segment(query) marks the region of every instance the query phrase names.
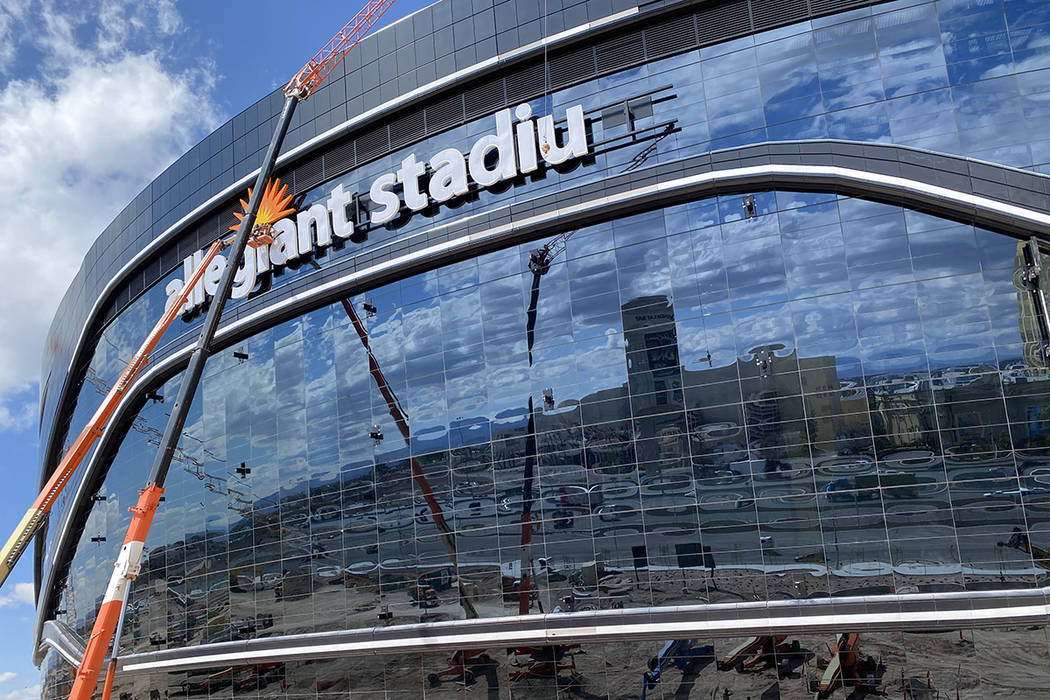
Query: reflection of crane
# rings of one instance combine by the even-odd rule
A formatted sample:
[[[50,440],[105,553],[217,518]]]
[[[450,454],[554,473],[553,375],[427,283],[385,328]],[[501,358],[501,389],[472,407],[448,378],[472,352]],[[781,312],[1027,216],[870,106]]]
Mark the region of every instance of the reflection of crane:
[[[284,203],[280,199],[285,193],[269,179],[298,102],[308,98],[379,19],[394,0],[369,0],[365,7],[324,46],[284,87],[285,101],[274,131],[232,243],[228,263],[223,272],[204,320],[201,331],[188,363],[158,451],[137,505],[132,508],[132,520],[102,602],[83,658],[70,694],[70,700],[89,700],[94,693],[103,659],[123,615],[123,608],[129,584],[139,573],[144,543],[164,491],[164,484],[195,393],[202,377],[205,363],[211,351],[223,308],[231,293],[236,272],[250,239],[258,235],[264,240]],[[116,664],[114,658],[109,665],[103,699],[108,699]],[[181,304],[173,304],[169,307],[176,315],[181,308]],[[197,284],[196,280],[183,286],[190,290]]]
[[[1012,537],[1006,542],[998,542],[996,546],[1013,548],[1027,553],[1032,556],[1034,563],[1046,569],[1050,569],[1050,551],[1031,544],[1028,535],[1019,528],[1015,527],[1012,531]]]
[[[533,489],[537,459],[536,418],[531,389],[528,400],[527,431],[525,445],[525,461],[522,488],[521,542],[521,573],[519,585],[519,615],[529,614],[531,594],[531,556]],[[567,241],[576,231],[570,231],[558,235],[543,246],[530,252],[529,268],[533,275],[526,321],[527,347],[530,370],[533,365],[533,352],[541,277],[547,273],[554,258],[565,250]],[[552,389],[549,394],[545,390],[543,402],[553,408],[555,403]]]
[[[369,344],[367,332],[350,301],[343,298],[342,305],[361,341],[368,356],[369,370],[388,407],[389,413],[397,426],[407,446],[411,447],[410,431],[405,413],[387,381]],[[439,531],[454,566],[458,567],[455,534],[445,519],[442,508],[434,496],[429,483],[417,459],[411,454],[409,458],[413,477],[431,511],[433,520]],[[477,618],[478,614],[464,591],[463,584],[460,579],[458,585],[460,601],[468,618]]]

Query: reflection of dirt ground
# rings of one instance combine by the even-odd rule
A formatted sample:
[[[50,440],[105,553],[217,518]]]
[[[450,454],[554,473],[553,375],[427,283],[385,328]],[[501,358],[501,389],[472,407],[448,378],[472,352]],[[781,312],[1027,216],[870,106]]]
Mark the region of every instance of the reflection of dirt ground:
[[[278,597],[273,589],[216,594],[182,604],[157,586],[148,588],[146,614],[130,615],[121,641],[122,654],[205,643],[296,634],[464,619],[463,609],[458,602],[458,583],[448,583],[439,590],[428,590],[422,599],[414,582],[418,572],[408,571],[397,581],[379,583],[374,577],[349,577],[333,584],[315,583],[305,593]],[[747,569],[716,569],[714,574],[698,569],[610,572],[597,582],[571,582],[564,576],[538,576],[539,588],[532,612],[587,610],[794,599],[825,591],[838,595],[880,595],[896,590],[942,591],[1031,585],[1031,580],[1021,576],[964,577],[959,573],[901,575],[889,573],[861,576],[816,575],[822,568],[814,564],[812,569],[769,574]],[[513,615],[517,612],[517,594],[511,591],[503,595],[499,571],[466,569],[461,578],[464,591],[482,617]]]
[[[150,699],[152,690],[161,689],[159,697],[239,698],[243,697],[348,698],[355,700],[407,700],[411,698],[468,698],[473,700],[582,698],[586,700],[633,700],[640,697],[648,660],[660,649],[662,641],[585,644],[579,653],[561,656],[557,676],[521,673],[535,667],[526,654],[508,655],[506,649],[487,649],[488,656],[498,665],[489,672],[483,668],[465,684],[466,676],[445,676],[435,688],[426,678],[449,668],[451,653],[362,656],[341,659],[291,663],[252,672],[256,667],[245,666],[223,675],[224,670],[121,678],[113,698]],[[985,698],[1045,698],[1050,682],[1045,628],[1010,628],[929,634],[913,633],[861,633],[860,657],[871,656],[887,667],[880,690],[890,698],[959,698],[977,700]],[[719,671],[714,663],[689,664],[684,671],[668,664],[658,685],[647,691],[646,699],[675,700],[770,700],[774,698],[813,698],[805,676],[819,673],[814,658],[827,655],[832,636],[799,635],[802,648],[813,653],[806,662],[778,681],[775,667],[759,667],[749,672]],[[716,657],[721,659],[743,639],[720,639],[702,643],[714,643]],[[838,687],[829,698],[864,698],[862,691]],[[215,679],[210,691],[200,685],[208,677]]]

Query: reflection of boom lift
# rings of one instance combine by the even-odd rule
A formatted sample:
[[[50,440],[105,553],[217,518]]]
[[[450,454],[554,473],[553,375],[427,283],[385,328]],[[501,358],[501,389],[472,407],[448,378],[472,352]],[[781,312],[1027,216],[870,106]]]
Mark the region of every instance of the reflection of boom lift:
[[[433,688],[439,687],[444,679],[453,680],[462,684],[466,687],[473,685],[479,676],[484,676],[490,689],[498,688],[498,677],[495,673],[499,663],[494,660],[483,650],[457,650],[450,658],[446,669],[427,675],[428,687]]]
[[[275,219],[259,215],[264,196],[281,198],[285,193],[269,183],[277,157],[298,102],[307,99],[342,61],[348,51],[362,39],[392,4],[394,0],[369,0],[365,7],[310,60],[284,88],[285,101],[260,169],[232,243],[227,266],[222,274],[187,366],[156,457],[137,505],[131,509],[132,520],[108,585],[70,694],[70,700],[89,700],[94,692],[104,656],[123,617],[123,608],[130,582],[139,574],[144,543],[163,493],[167,474],[187,417],[189,407],[202,377],[205,363],[211,351],[223,308],[231,293],[235,275],[250,239],[260,236],[266,238]],[[116,658],[110,662],[102,700],[110,697]],[[22,522],[27,525],[43,516],[31,511]],[[173,314],[178,314],[182,303],[173,303],[169,309]],[[184,290],[191,289],[197,284],[195,279],[184,284]],[[275,210],[284,205],[274,199],[271,203]],[[123,390],[128,383],[119,381],[116,386]],[[211,249],[218,253],[217,242]],[[20,543],[23,550],[28,541]]]
[[[730,651],[728,655],[718,662],[718,669],[724,671],[732,669],[740,673],[753,668],[761,664],[768,666],[775,664],[778,656],[782,655],[786,658],[791,658],[801,653],[801,648],[797,639],[787,644],[785,635],[763,635],[751,637]]]
[[[510,672],[509,677],[511,681],[517,681],[529,678],[556,678],[561,671],[569,671],[571,675],[576,676],[575,654],[582,653],[579,643],[566,645],[549,645],[538,647],[520,647],[513,649],[514,657],[526,657],[525,662],[515,661],[516,665],[522,666],[521,670]]]
[[[531,604],[532,571],[530,550],[533,531],[532,520],[532,509],[534,497],[533,486],[537,457],[536,418],[531,390],[528,401],[527,433],[525,443],[525,461],[522,488],[521,542],[521,574],[519,586],[519,615],[528,614]],[[558,235],[543,246],[530,252],[529,268],[533,276],[526,320],[527,349],[530,369],[533,364],[533,352],[541,277],[547,273],[554,258],[565,250],[567,241],[576,231],[570,231]],[[544,390],[544,404],[553,406],[555,402],[552,390]]]
[[[714,649],[713,645],[694,646],[694,641],[690,639],[680,639],[666,641],[657,655],[651,658],[648,664],[649,671],[643,674],[643,687],[640,700],[645,700],[647,691],[653,689],[661,680],[663,671],[672,667],[679,669],[683,672],[683,677],[697,672],[697,667],[705,660],[709,662],[714,659]]]
[[[388,407],[389,412],[405,442],[406,446],[411,446],[411,438],[407,418],[383,373],[369,345],[367,332],[350,301],[343,298],[342,305],[367,352],[370,372]],[[454,532],[445,520],[442,509],[433,494],[432,490],[419,462],[413,455],[409,459],[413,477],[431,511],[432,518],[441,535],[454,567],[458,566],[457,562],[458,558]],[[460,602],[468,618],[477,618],[478,614],[464,590],[462,580],[458,580],[458,586]]]
[[[1050,569],[1050,551],[1031,544],[1029,536],[1020,529],[1015,527],[1012,531],[1012,537],[1006,542],[998,542],[996,546],[1013,548],[1028,553],[1032,556],[1034,563],[1046,569]]]
[[[824,672],[813,691],[815,700],[821,700],[828,697],[840,683],[844,686],[850,686],[863,693],[875,693],[885,671],[885,665],[870,656],[859,660],[859,633],[842,633],[831,650],[831,656],[827,660]]]

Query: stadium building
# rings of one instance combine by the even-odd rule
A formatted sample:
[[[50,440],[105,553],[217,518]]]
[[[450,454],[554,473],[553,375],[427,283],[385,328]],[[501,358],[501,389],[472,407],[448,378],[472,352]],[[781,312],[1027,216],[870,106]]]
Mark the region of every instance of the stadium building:
[[[121,630],[115,698],[219,697],[416,698],[856,697],[880,688],[891,697],[1045,698],[1050,682],[1047,624],[1050,547],[1050,321],[1045,296],[1050,230],[1050,4],[1042,0],[653,0],[442,0],[367,38],[297,113],[277,167],[299,210],[275,226],[276,239],[243,261],[173,466]],[[234,223],[284,99],[276,90],[213,132],[145,188],[95,241],[53,321],[42,372],[41,479],[47,476],[208,246]],[[36,652],[46,698],[65,698],[79,658],[218,276],[225,258],[204,276],[36,542]]]

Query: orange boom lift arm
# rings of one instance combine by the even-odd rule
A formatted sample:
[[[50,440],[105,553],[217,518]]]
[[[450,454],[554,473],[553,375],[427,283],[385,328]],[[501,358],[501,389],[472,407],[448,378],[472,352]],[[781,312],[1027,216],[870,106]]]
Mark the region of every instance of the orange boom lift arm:
[[[72,476],[92,447],[101,436],[106,425],[128,388],[140,374],[160,339],[178,315],[192,290],[200,280],[204,271],[227,242],[219,240],[213,244],[181,292],[172,301],[108,393],[99,407],[65,454],[46,484],[0,552],[0,587],[4,583],[33,538],[43,526],[50,511]]]
[[[164,490],[165,480],[187,417],[188,409],[199,384],[225,304],[231,292],[235,274],[251,237],[255,246],[265,241],[273,221],[265,214],[257,218],[264,195],[280,188],[267,186],[297,103],[308,98],[340,63],[351,48],[363,38],[395,0],[370,0],[360,12],[294,76],[284,89],[286,99],[231,247],[229,262],[222,275],[204,320],[201,332],[188,363],[145,488],[136,506],[131,508],[132,520],[105,593],[70,694],[70,700],[90,700],[96,688],[103,660],[121,618],[128,585],[139,573],[145,540]],[[104,686],[103,700],[112,686],[111,678]]]

